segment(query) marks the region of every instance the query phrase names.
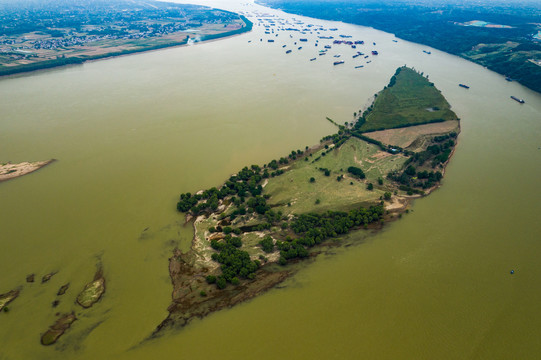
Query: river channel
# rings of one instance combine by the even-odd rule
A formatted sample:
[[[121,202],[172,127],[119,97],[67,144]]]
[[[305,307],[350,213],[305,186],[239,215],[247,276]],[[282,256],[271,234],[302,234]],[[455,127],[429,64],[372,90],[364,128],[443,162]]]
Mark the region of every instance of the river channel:
[[[309,359],[536,359],[541,353],[541,263],[541,95],[471,62],[370,28],[291,15],[248,3],[224,2],[215,6],[245,13],[255,24],[252,32],[221,40],[87,63],[83,65],[0,79],[0,162],[15,162],[54,159],[58,161],[32,174],[0,184],[0,294],[22,285],[21,294],[0,317],[0,359],[89,359],[208,358]],[[191,323],[188,327],[142,343],[167,315],[171,291],[167,260],[176,246],[188,249],[192,232],[174,208],[179,194],[219,185],[232,173],[249,164],[262,164],[310,144],[335,130],[325,116],[344,124],[386,85],[397,67],[406,64],[426,73],[446,97],[461,120],[462,132],[441,188],[413,204],[412,211],[373,236],[360,231],[349,236],[358,244],[317,258],[280,286],[253,300]],[[316,33],[280,32],[265,34],[262,18],[317,25],[365,42],[362,49],[334,46],[325,57],[316,55],[323,45],[333,41],[320,39]],[[103,264],[108,289],[99,303],[84,312],[73,303],[78,292],[92,279],[97,263]],[[56,319],[55,313],[76,310],[79,318],[55,346],[41,347],[39,337]],[[69,282],[70,288],[56,309],[51,307],[60,286]],[[360,50],[366,53],[377,50],[380,55],[354,60],[351,56]],[[56,271],[50,282],[40,284],[40,276]],[[24,277],[34,272],[39,279],[28,285]],[[522,105],[510,99],[510,94],[526,100]],[[346,63],[334,67],[337,53]],[[469,91],[458,86],[459,82],[470,85]]]

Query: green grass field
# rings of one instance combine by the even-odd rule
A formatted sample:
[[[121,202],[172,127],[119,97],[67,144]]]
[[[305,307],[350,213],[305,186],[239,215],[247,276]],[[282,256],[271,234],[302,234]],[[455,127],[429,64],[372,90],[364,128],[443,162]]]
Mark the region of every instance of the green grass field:
[[[392,86],[387,87],[379,93],[373,105],[373,109],[366,117],[366,121],[360,128],[361,132],[386,129],[400,127],[411,124],[424,124],[440,120],[438,119],[449,120],[457,119],[456,114],[451,110],[449,104],[438,89],[427,79],[423,76],[410,68],[402,67],[398,75],[396,75],[396,83]]]
[[[309,157],[309,161],[300,160],[295,162],[292,169],[280,176],[270,179],[264,190],[264,194],[270,194],[269,204],[285,214],[298,214],[315,211],[320,212],[328,210],[347,210],[360,205],[367,205],[379,200],[385,191],[395,190],[393,186],[386,185],[387,181],[385,177],[388,172],[402,167],[407,158],[401,155],[393,155],[380,151],[378,147],[355,138],[351,138],[339,148],[341,149],[333,150],[325,156],[320,155],[326,150],[321,150]],[[365,173],[367,177],[363,180],[357,179],[347,172],[349,166],[360,167]],[[330,176],[325,176],[323,171],[319,170],[320,167],[330,169]],[[366,189],[368,183],[374,184],[374,190],[370,191]],[[381,187],[377,181],[380,176],[385,180]],[[312,163],[312,160],[320,156],[321,160]],[[337,176],[345,176],[341,181],[337,181]],[[315,177],[315,182],[310,182],[311,177]],[[315,203],[319,198],[319,204]]]

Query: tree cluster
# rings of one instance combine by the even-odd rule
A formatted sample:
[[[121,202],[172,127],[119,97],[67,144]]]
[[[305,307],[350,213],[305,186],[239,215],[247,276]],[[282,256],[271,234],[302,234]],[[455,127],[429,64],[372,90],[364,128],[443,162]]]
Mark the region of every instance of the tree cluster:
[[[331,211],[321,214],[312,213],[299,215],[291,224],[290,227],[299,238],[284,242],[278,241],[276,245],[280,252],[281,257],[280,263],[284,264],[290,259],[299,257],[300,258],[308,256],[307,248],[321,243],[326,239],[348,233],[352,228],[367,225],[381,220],[384,213],[384,209],[382,205],[378,205],[367,208],[360,208],[347,212]]]
[[[225,288],[227,282],[238,284],[239,278],[244,278],[253,279],[255,276],[255,271],[261,266],[258,260],[252,261],[248,253],[245,251],[238,249],[242,246],[242,242],[240,238],[228,235],[221,241],[213,240],[211,243],[212,248],[219,252],[212,254],[212,259],[221,264],[222,275],[218,276],[216,279],[217,288]],[[207,276],[207,282],[210,280]]]

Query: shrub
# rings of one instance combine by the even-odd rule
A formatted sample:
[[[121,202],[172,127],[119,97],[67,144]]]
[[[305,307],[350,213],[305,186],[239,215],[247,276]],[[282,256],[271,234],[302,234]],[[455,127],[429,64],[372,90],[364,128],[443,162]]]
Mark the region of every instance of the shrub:
[[[360,168],[352,166],[351,166],[347,168],[348,172],[361,179],[364,179],[365,177],[365,176],[364,172]]]
[[[222,276],[221,276],[217,278],[216,283],[216,284],[219,289],[224,289],[227,285],[226,279]]]

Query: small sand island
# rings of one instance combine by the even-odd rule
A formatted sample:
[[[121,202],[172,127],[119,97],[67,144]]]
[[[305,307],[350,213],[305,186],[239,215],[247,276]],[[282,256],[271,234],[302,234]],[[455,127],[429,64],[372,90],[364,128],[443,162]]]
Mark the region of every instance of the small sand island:
[[[173,289],[169,315],[156,329],[155,334],[165,328],[183,327],[194,317],[200,317],[251,298],[280,283],[295,271],[292,264],[315,255],[325,246],[340,246],[342,235],[352,231],[378,230],[388,221],[402,217],[412,199],[427,195],[440,185],[447,164],[454,150],[460,130],[459,120],[439,90],[421,73],[407,67],[399,67],[384,90],[375,95],[373,104],[355,116],[355,122],[341,125],[328,118],[339,129],[336,133],[323,138],[318,145],[295,150],[262,166],[252,165],[231,176],[223,185],[195,193],[182,193],[177,208],[195,228],[191,250],[184,254],[177,248],[168,262]]]
[[[0,164],[0,182],[4,181],[25,175],[35,171],[55,161],[54,159],[45,161],[27,162],[23,162],[14,164],[9,162]]]

